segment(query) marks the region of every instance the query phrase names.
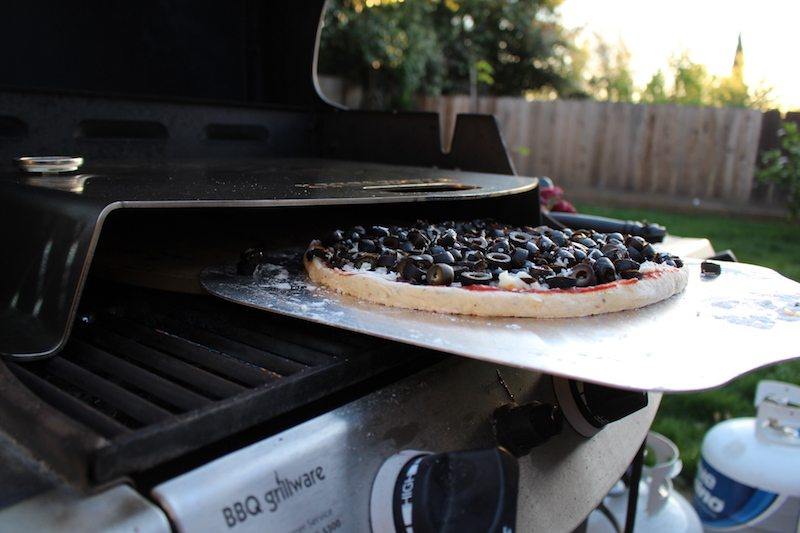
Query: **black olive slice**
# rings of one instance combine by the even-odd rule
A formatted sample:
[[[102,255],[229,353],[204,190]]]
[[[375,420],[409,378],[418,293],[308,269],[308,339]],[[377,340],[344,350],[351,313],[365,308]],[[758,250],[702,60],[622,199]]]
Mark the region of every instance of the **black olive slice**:
[[[511,247],[508,241],[504,239],[498,239],[490,245],[488,249],[490,252],[503,253],[510,253]]]
[[[256,248],[250,248],[241,253],[240,259],[237,265],[237,273],[241,275],[253,275],[257,267],[263,260],[263,251]],[[316,254],[321,253],[323,254],[319,256],[324,258],[324,251],[315,248],[308,251],[312,257],[317,256]]]
[[[368,265],[370,270],[373,269],[379,258],[377,254],[367,253],[360,253],[354,258],[353,263],[354,267],[361,270],[364,265]]]
[[[560,259],[566,261],[567,265],[571,265],[575,263],[576,259],[574,255],[567,249],[562,248],[557,251],[556,255],[556,259]]]
[[[622,259],[627,255],[627,250],[625,246],[621,244],[612,244],[604,244],[601,249],[603,255],[614,261]]]
[[[470,250],[463,253],[463,260],[470,262],[475,262],[483,260],[484,256],[482,252],[478,250]]]
[[[535,278],[528,273],[524,271],[521,271],[516,273],[516,277],[520,280],[529,285],[535,282],[536,280]]]
[[[455,275],[452,267],[447,264],[438,263],[431,266],[427,271],[427,282],[429,285],[448,286],[453,282]]]
[[[403,279],[409,282],[417,284],[423,281],[425,277],[425,271],[421,269],[410,260],[405,260],[402,264],[402,269],[399,269],[399,273]]]
[[[554,277],[545,278],[544,281],[550,289],[565,289],[575,287],[577,284],[577,280],[574,278],[563,276],[552,276]]]
[[[337,229],[329,233],[322,238],[322,244],[326,246],[331,246],[343,240],[344,238],[344,233],[340,230]]]
[[[524,245],[530,241],[534,237],[528,233],[516,231],[510,231],[509,234],[509,240],[516,245]]]
[[[397,252],[393,251],[387,251],[380,255],[376,263],[376,266],[383,267],[390,269],[396,266],[398,262],[398,257]]]
[[[511,255],[511,263],[513,267],[518,268],[523,267],[529,255],[529,251],[526,249],[521,247],[517,247]]]
[[[713,277],[717,276],[721,274],[721,265],[707,261],[703,261],[701,264],[701,273],[706,276]]]
[[[620,272],[624,270],[638,270],[640,266],[639,263],[631,259],[621,259],[614,262],[614,266],[617,271]]]
[[[368,229],[367,235],[373,238],[378,239],[384,237],[389,236],[389,232],[388,228],[381,226],[373,226]]]
[[[433,264],[433,257],[428,254],[418,254],[409,256],[409,259],[414,263],[421,267],[426,269]]]
[[[631,236],[628,240],[626,244],[630,247],[640,252],[641,252],[648,243],[645,239],[639,236]]]
[[[644,261],[644,257],[642,256],[641,251],[637,249],[630,245],[628,245],[627,250],[629,255],[631,259],[640,263]]]
[[[387,248],[396,249],[400,248],[401,244],[400,239],[396,236],[390,235],[380,239],[381,245]]]
[[[566,245],[568,240],[565,234],[558,230],[554,230],[549,233],[549,237],[557,246],[561,247]]]
[[[542,250],[546,251],[550,250],[555,247],[555,243],[552,240],[545,236],[543,236],[539,239],[538,243],[538,247]]]
[[[476,284],[483,285],[487,285],[491,282],[493,278],[491,273],[487,272],[469,272],[462,272],[460,276],[461,281],[463,285],[467,286]]]
[[[643,274],[637,270],[631,269],[626,270],[622,270],[619,272],[622,279],[642,279]]]
[[[443,252],[435,254],[432,257],[434,263],[442,263],[450,265],[454,264],[455,260],[453,254],[447,251],[443,251]]]
[[[490,266],[508,269],[511,265],[511,258],[508,254],[504,253],[496,252],[491,252],[486,254],[486,258]]]
[[[485,249],[488,244],[485,238],[479,237],[471,237],[466,240],[472,249],[476,250],[481,249]]]
[[[452,229],[448,229],[445,233],[440,236],[437,242],[443,246],[449,247],[454,245],[456,241],[457,237],[456,231]]]
[[[597,281],[596,276],[592,267],[592,266],[585,263],[581,263],[572,268],[572,276],[576,281],[576,286],[581,287],[585,287],[595,285]]]
[[[373,240],[369,239],[361,239],[358,245],[358,249],[360,252],[373,253],[378,251],[378,247]]]
[[[529,251],[530,254],[535,254],[539,252],[540,250],[538,246],[531,240],[526,243],[525,244],[525,249]]]
[[[616,272],[613,264],[609,258],[605,257],[600,257],[593,266],[596,275],[599,283],[606,283],[615,281],[616,277]]]
[[[529,274],[535,278],[539,278],[539,279],[547,277],[554,275],[554,271],[550,267],[546,266],[535,266],[528,269]]]

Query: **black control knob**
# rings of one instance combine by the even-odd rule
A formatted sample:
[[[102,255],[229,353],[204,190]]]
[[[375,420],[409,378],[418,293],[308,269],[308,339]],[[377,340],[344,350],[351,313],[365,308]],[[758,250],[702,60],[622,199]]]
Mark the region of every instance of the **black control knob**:
[[[572,427],[584,436],[591,437],[602,429],[608,424],[625,417],[647,406],[648,402],[648,396],[646,392],[622,390],[601,385],[560,378],[555,378],[553,382],[556,395],[565,417]]]
[[[525,456],[535,447],[561,432],[563,424],[563,416],[559,407],[551,404],[536,402],[522,405],[506,404],[496,409],[493,415],[496,436],[499,444],[507,449],[517,457]]]
[[[585,383],[583,389],[586,407],[596,421],[604,425],[623,418],[647,406],[648,398],[646,392],[622,390],[590,383]]]
[[[423,452],[402,452],[387,460],[380,470],[373,486],[371,505],[371,519],[373,531],[387,532],[442,533],[486,532],[513,533],[515,525],[517,492],[518,488],[518,461],[501,447],[490,449],[430,454]]]

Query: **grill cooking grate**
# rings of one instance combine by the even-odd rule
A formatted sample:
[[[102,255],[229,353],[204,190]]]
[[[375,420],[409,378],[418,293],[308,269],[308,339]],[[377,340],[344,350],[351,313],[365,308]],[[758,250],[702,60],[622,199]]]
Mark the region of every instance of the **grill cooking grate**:
[[[39,362],[7,364],[14,375],[38,397],[101,438],[97,448],[84,455],[88,483],[104,482],[124,474],[146,469],[321,398],[409,360],[409,349],[374,339],[299,322],[195,296],[152,294],[121,306],[106,306],[77,325],[69,344],[59,356]]]

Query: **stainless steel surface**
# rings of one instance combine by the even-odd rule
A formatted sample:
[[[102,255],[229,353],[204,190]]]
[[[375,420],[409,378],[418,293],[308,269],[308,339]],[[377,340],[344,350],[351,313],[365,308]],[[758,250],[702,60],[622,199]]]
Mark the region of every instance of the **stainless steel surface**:
[[[93,200],[121,203],[123,207],[158,207],[205,206],[252,207],[280,205],[293,206],[404,202],[486,198],[523,192],[533,189],[537,183],[535,178],[419,167],[318,159],[241,159],[234,160],[186,160],[117,162],[100,161],[89,164],[83,170],[81,188],[69,192]],[[24,185],[62,190],[56,179],[32,181],[25,175],[4,175],[0,180]]]
[[[722,263],[722,275],[717,278],[701,279],[698,260],[687,260],[689,283],[684,292],[665,301],[637,310],[573,319],[542,319],[488,318],[440,314],[401,309],[363,302],[310,284],[297,254],[275,254],[275,268],[264,268],[258,278],[237,276],[232,266],[206,269],[201,283],[210,293],[234,302],[329,325],[464,356],[622,388],[679,392],[712,388],[759,367],[800,356],[800,285],[767,268],[739,263]]]
[[[84,161],[82,157],[76,156],[24,156],[15,159],[19,168],[25,172],[30,173],[58,174],[64,172],[71,172],[76,171],[83,165]]]
[[[156,487],[152,495],[167,512],[178,531],[220,531],[235,527],[235,531],[317,531],[335,523],[340,531],[369,531],[369,505],[373,479],[386,458],[403,449],[446,451],[496,446],[488,418],[495,408],[508,402],[508,395],[497,380],[497,366],[481,362],[450,360],[363,398],[210,463]],[[519,531],[571,531],[587,516],[627,467],[644,438],[656,411],[661,396],[652,393],[647,408],[611,425],[589,441],[565,426],[563,432],[521,459],[517,523]],[[513,368],[498,369],[519,403],[533,400],[552,401],[550,378]]]
[[[0,511],[0,531],[10,531],[48,532],[53,531],[75,532],[150,533],[167,533],[171,531],[169,523],[163,511],[147,500],[127,485],[121,485],[92,496],[84,496],[64,486],[42,494]]]
[[[124,208],[138,209],[255,207],[259,208],[417,202],[443,200],[473,200],[496,198],[527,200],[526,195],[536,196],[537,179],[514,176],[413,167],[315,159],[240,159],[233,160],[140,160],[122,163],[91,161],[84,172],[69,179],[35,177],[22,173],[0,174],[0,197],[4,200],[0,213],[0,240],[16,252],[0,265],[0,355],[23,359],[46,357],[58,352],[68,337],[83,285],[106,217],[113,211]],[[422,185],[394,190],[393,185]],[[367,189],[376,183],[390,188]],[[441,189],[430,190],[429,183],[436,183]]]

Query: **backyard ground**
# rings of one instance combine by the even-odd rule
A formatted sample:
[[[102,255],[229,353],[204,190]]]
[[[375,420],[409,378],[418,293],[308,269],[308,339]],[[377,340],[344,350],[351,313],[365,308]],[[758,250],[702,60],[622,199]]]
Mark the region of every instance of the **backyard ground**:
[[[730,216],[702,214],[681,214],[651,210],[623,209],[578,205],[579,212],[629,220],[646,220],[663,224],[671,234],[689,237],[708,237],[717,251],[732,249],[740,261],[770,267],[795,280],[800,282],[800,224],[780,221],[753,220]],[[721,420],[734,417],[753,416],[755,411],[752,403],[756,385],[761,379],[771,379],[800,384],[800,360],[777,365],[748,374],[721,388],[703,393],[664,395],[653,429],[672,439],[680,449],[684,467],[681,477],[683,488],[689,487],[694,476],[703,436],[709,428]]]

